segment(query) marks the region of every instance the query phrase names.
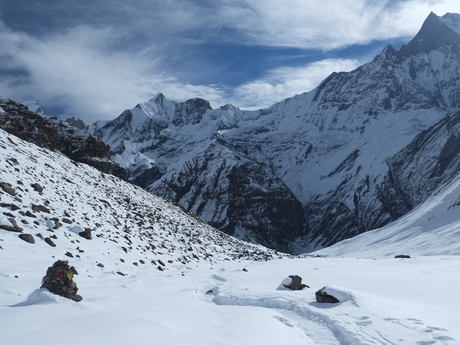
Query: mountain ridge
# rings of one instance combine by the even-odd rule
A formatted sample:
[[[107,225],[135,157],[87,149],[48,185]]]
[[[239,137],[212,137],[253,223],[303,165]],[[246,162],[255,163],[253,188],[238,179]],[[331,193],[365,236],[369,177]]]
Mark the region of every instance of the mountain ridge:
[[[400,194],[392,192],[385,177],[389,168],[386,161],[410,143],[415,136],[442,118],[447,112],[460,109],[460,83],[457,77],[460,73],[460,35],[450,28],[459,16],[447,16],[450,26],[432,12],[427,18],[418,34],[398,51],[389,45],[372,61],[350,72],[333,73],[312,91],[291,97],[268,108],[255,111],[242,110],[232,105],[211,109],[208,102],[197,98],[181,103],[170,101],[161,93],[101,127],[94,127],[92,133],[111,146],[115,161],[126,168],[131,180],[150,191],[174,200],[214,226],[223,227],[224,219],[234,219],[224,228],[227,233],[290,252],[300,252],[322,247],[384,225],[405,213],[414,205],[405,205]],[[302,206],[302,211],[296,211],[299,220],[292,224],[293,214],[276,211],[285,209],[282,190],[292,194]],[[228,178],[233,170],[246,171],[237,179],[229,178],[223,190],[212,181]],[[232,195],[231,189],[246,197],[243,202],[230,198],[224,204],[218,195]],[[233,158],[225,161],[211,154],[211,147],[219,153],[229,149]],[[274,185],[287,187],[269,190],[261,181],[269,179]],[[267,224],[284,224],[279,231],[267,231]],[[431,32],[433,27],[437,33],[447,31],[449,35],[439,40]],[[274,240],[276,232],[282,233],[289,241]],[[141,126],[129,117],[139,112]],[[263,223],[257,220],[260,214],[261,209],[268,218]],[[201,160],[200,169],[192,172],[190,167]],[[216,166],[227,166],[216,175]],[[245,218],[249,221],[244,225],[240,220]]]

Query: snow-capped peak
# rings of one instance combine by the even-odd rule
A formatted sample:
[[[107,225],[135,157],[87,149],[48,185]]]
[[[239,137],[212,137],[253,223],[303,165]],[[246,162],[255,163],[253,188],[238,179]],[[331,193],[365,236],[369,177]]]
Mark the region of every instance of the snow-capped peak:
[[[457,33],[460,34],[460,14],[454,13],[446,13],[445,15],[439,18],[440,21]]]
[[[34,112],[40,115],[44,115],[43,111],[39,105],[34,101],[27,101],[22,103],[27,106],[29,110]]]

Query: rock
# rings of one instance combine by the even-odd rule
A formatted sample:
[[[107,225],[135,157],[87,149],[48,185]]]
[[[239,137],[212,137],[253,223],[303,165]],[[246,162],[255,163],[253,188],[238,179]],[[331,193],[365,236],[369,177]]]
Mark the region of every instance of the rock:
[[[74,275],[78,274],[75,268],[69,266],[67,261],[58,260],[52,265],[54,266],[49,267],[46,274],[43,278],[41,288],[46,288],[51,292],[60,296],[71,299],[77,302],[81,301],[83,298],[77,294],[78,289],[76,284],[73,280]]]
[[[101,263],[98,263],[97,266],[102,268],[105,266]]]
[[[25,216],[27,216],[33,218],[37,218],[37,216],[36,216],[32,213],[29,211],[28,210],[25,214]]]
[[[325,291],[326,287],[323,287],[323,288],[319,290],[315,293],[317,302],[320,303],[339,303],[340,301],[335,297],[331,295],[330,295]]]
[[[247,272],[249,271],[245,268],[241,269],[245,272]]]
[[[13,196],[17,195],[15,190],[12,186],[11,184],[5,182],[1,182],[0,184],[0,188],[1,188],[7,193]]]
[[[407,259],[412,258],[408,255],[396,255],[395,258],[401,258],[405,259],[406,258]]]
[[[10,223],[16,228],[20,228],[19,227],[15,219],[13,218],[7,218]]]
[[[42,205],[38,205],[32,204],[32,210],[35,212],[41,212],[50,213],[50,209]]]
[[[37,183],[33,183],[35,184],[31,184],[31,187],[35,189],[34,190],[40,193],[43,191],[43,187],[39,184]]]
[[[294,290],[301,290],[305,288],[305,287],[309,288],[309,286],[305,284],[302,284],[302,279],[300,276],[294,275],[290,275],[289,278],[291,278],[291,282],[288,284],[283,284],[284,287]]]
[[[18,232],[22,232],[23,230],[22,228],[18,227],[11,226],[7,225],[4,225],[0,224],[0,229],[7,230],[5,231]]]
[[[20,234],[18,237],[23,240],[29,243],[34,244],[35,244],[35,240],[34,237],[30,234]]]
[[[79,233],[80,236],[89,240],[92,238],[91,231],[91,229],[87,228],[85,228],[85,231]]]
[[[127,275],[123,273],[124,272],[118,271],[116,273],[122,276],[123,276]]]
[[[164,269],[160,264],[158,267],[158,270],[163,271],[164,271]]]
[[[67,251],[65,254],[67,256],[73,258],[73,254]]]
[[[166,265],[161,261],[163,260],[158,260],[159,264],[165,267]]]
[[[70,219],[66,218],[64,218],[63,217],[62,222],[69,224],[72,224],[73,223]]]
[[[56,244],[48,237],[46,237],[45,240],[46,243],[53,247],[56,247]]]

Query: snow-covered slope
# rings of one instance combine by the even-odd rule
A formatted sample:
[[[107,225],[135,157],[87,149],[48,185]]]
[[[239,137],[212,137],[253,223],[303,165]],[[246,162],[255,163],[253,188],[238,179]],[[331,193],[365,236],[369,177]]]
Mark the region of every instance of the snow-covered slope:
[[[106,345],[149,342],[157,344],[268,344],[272,343],[309,344],[454,344],[460,340],[457,317],[460,300],[455,298],[460,259],[450,255],[459,251],[452,246],[448,247],[441,236],[431,237],[430,248],[419,249],[417,242],[400,240],[398,250],[413,255],[411,260],[381,259],[354,259],[299,257],[283,255],[262,247],[241,242],[210,227],[171,202],[160,199],[135,186],[83,164],[77,163],[59,153],[35,146],[0,130],[0,325],[1,344],[93,344]],[[48,267],[59,259],[66,259],[80,273],[73,278],[83,299],[78,303],[52,294],[39,287]],[[433,210],[452,206],[448,219],[453,220],[456,213],[460,181],[456,180],[431,203]],[[279,285],[290,274],[299,274],[310,288],[299,291],[289,291]],[[340,304],[323,305],[316,302],[314,292],[327,285],[328,292],[339,298]],[[423,212],[406,221],[419,226],[432,222],[443,225],[443,213],[429,221]],[[33,235],[34,245],[18,237],[20,233]],[[386,244],[376,236],[373,248]],[[419,254],[446,254],[441,257],[413,256]],[[91,240],[78,234],[90,230]],[[377,249],[374,255],[364,254],[374,258],[382,255]],[[43,239],[51,240],[56,246],[51,246]]]
[[[460,219],[459,215],[460,205],[460,176],[457,172],[454,177],[438,188],[422,203],[405,215],[384,227],[361,234],[353,238],[342,241],[330,247],[314,252],[322,256],[335,257],[350,257],[373,258],[392,257],[399,254],[410,255],[460,255]],[[418,169],[411,170],[415,173]]]
[[[41,261],[56,257],[63,258],[67,255],[89,267],[104,264],[104,270],[116,271],[132,265],[162,267],[186,267],[195,262],[206,262],[211,264],[217,260],[254,259],[269,259],[277,256],[274,252],[263,247],[247,244],[218,231],[183,210],[178,206],[154,196],[138,187],[106,174],[86,165],[72,161],[63,155],[40,148],[0,130],[0,228],[1,254],[21,261],[21,251],[31,250],[30,258]],[[36,244],[28,244],[18,237],[21,233],[32,235]],[[91,240],[78,235],[86,230],[91,233]],[[55,246],[48,244],[45,240],[54,242]]]
[[[385,177],[389,170],[388,159],[394,156],[422,131],[437,122],[449,111],[460,108],[460,35],[456,29],[460,22],[459,16],[451,14],[439,17],[431,13],[414,39],[398,51],[389,46],[371,62],[348,73],[333,73],[315,89],[258,111],[244,111],[230,104],[213,110],[207,101],[199,99],[178,103],[167,99],[161,94],[123,114],[102,126],[94,126],[93,133],[111,146],[117,162],[127,168],[132,181],[156,194],[173,199],[207,222],[233,235],[286,251],[301,252],[327,246],[371,229],[381,227],[411,209],[398,208],[402,200],[384,198]]]

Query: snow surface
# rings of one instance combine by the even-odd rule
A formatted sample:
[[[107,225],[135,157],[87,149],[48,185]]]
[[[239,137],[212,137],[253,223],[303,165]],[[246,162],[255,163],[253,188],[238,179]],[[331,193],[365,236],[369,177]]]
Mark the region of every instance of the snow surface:
[[[437,231],[457,220],[455,203],[459,182],[455,180],[435,197],[386,231],[399,231],[401,237],[389,244],[379,235],[385,228],[361,236],[360,248],[367,248],[364,259],[356,247],[350,246],[335,253],[333,246],[327,257],[292,257],[229,238],[183,212],[179,208],[140,189],[82,164],[73,163],[61,154],[38,148],[0,130],[0,180],[11,184],[18,193],[14,196],[0,190],[0,224],[8,224],[11,213],[26,233],[57,236],[55,249],[36,236],[36,244],[29,244],[19,239],[16,233],[0,230],[0,339],[2,344],[141,344],[410,344],[460,344],[458,321],[460,302],[456,288],[460,282],[460,256]],[[74,278],[84,299],[79,303],[54,295],[40,288],[42,276],[57,259],[66,259],[80,272]],[[430,256],[413,241],[403,237],[413,227],[422,227],[429,240],[431,253],[444,255]],[[301,276],[310,289],[295,291],[278,288],[292,274]],[[51,213],[35,212],[36,218],[24,218],[12,204],[30,212],[32,204],[46,204]],[[327,292],[341,300],[336,304],[318,304],[314,293],[325,286]],[[71,213],[72,224],[65,223],[55,230],[56,221],[51,219],[56,214],[61,221],[64,212]],[[86,227],[93,229],[93,240],[86,240],[75,233]],[[389,249],[397,245],[398,254],[412,254],[412,259],[391,258]],[[150,260],[166,262],[165,271],[160,271]],[[41,195],[30,186],[35,181],[45,188]],[[153,223],[147,214],[156,209]],[[73,258],[65,256],[65,252],[73,252]]]

